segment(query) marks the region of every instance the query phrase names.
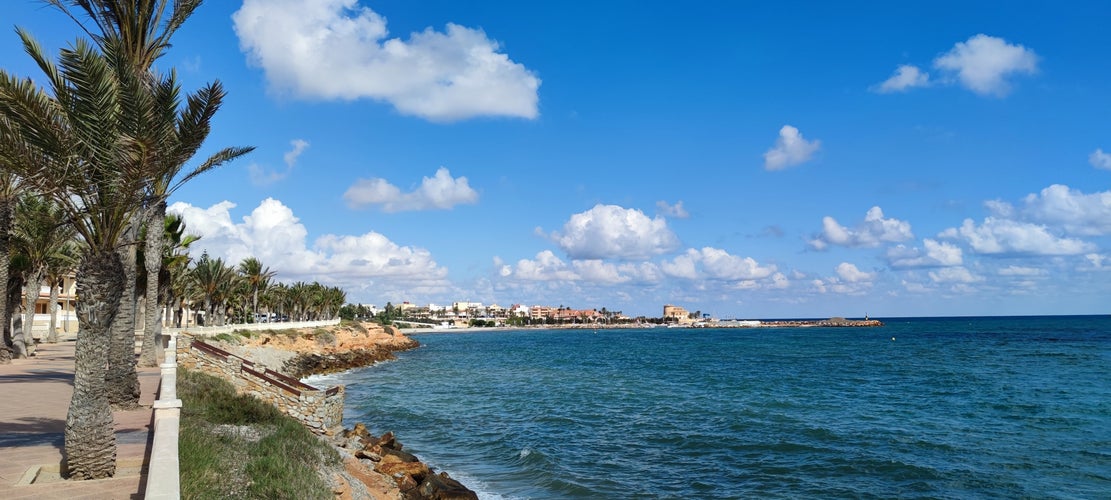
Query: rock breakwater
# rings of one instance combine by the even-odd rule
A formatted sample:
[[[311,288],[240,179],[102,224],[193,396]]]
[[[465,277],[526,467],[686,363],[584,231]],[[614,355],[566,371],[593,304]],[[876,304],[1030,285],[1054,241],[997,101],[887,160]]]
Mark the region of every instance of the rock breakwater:
[[[416,456],[403,450],[403,446],[396,438],[392,432],[387,432],[379,437],[370,434],[363,423],[358,423],[351,429],[346,430],[336,438],[336,446],[350,454],[357,460],[355,464],[347,460],[349,472],[356,476],[363,475],[352,469],[360,466],[368,468],[391,479],[399,490],[399,498],[406,500],[478,500],[477,494],[444,472],[436,473],[434,469],[420,461]]]

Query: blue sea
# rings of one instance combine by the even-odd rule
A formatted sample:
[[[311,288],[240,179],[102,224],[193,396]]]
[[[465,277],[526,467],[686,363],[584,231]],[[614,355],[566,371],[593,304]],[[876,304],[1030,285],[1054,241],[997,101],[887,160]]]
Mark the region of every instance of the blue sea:
[[[347,386],[346,425],[363,422],[374,432],[394,431],[406,449],[490,499],[655,498],[1111,498],[1111,316],[895,318],[878,328],[535,330],[413,335],[423,347],[399,354],[398,360],[313,381]]]

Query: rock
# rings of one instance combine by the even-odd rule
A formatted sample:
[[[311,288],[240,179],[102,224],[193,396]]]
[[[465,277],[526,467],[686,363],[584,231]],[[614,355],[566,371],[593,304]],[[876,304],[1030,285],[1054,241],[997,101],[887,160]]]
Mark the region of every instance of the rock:
[[[365,459],[369,460],[373,462],[380,462],[383,458],[380,454],[363,450],[359,450],[354,453],[356,458]],[[400,460],[399,458],[396,460]]]
[[[421,483],[417,491],[419,498],[431,500],[478,500],[477,494],[449,476],[447,473],[442,472],[439,474],[429,474]]]
[[[367,439],[371,436],[364,424],[360,422],[361,423],[356,423],[354,427],[349,431],[345,431],[345,437],[355,436],[363,439]]]
[[[419,483],[412,477],[407,475],[402,475],[402,476],[394,478],[398,488],[400,490],[402,498],[413,498],[411,494],[416,492],[419,487]]]
[[[386,448],[382,448],[382,455],[383,459],[388,456],[397,457],[400,461],[405,462],[419,462],[419,460],[416,456],[404,451]]]
[[[388,431],[381,436],[376,442],[377,445],[383,448],[387,448],[392,449],[401,450],[402,446],[396,440],[396,438],[392,431]]]
[[[431,472],[428,466],[421,462],[397,462],[391,463],[379,464],[376,468],[378,471],[391,476],[396,479],[403,475],[410,476],[418,483],[422,482]]]

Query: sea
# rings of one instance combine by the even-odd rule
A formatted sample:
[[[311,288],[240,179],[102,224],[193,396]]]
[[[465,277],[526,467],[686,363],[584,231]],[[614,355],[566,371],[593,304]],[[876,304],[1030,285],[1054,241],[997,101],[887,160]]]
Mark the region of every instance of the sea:
[[[393,431],[407,450],[489,499],[762,498],[1016,498],[1111,499],[1111,315],[1094,316],[905,318],[882,319],[886,326],[871,328],[624,329],[532,330],[413,334],[422,347],[399,354],[395,361],[309,380],[316,385],[346,384],[345,424],[364,422],[373,433]]]

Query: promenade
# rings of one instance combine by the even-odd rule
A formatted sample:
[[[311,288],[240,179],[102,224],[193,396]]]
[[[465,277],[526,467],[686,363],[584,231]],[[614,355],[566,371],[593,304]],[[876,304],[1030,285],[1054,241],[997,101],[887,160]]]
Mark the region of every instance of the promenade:
[[[58,472],[63,458],[65,421],[72,392],[75,341],[71,340],[53,344],[38,344],[34,358],[15,360],[9,365],[0,365],[0,499],[136,499],[144,497],[146,468],[151,440],[152,406],[159,383],[160,371],[158,367],[138,369],[141,388],[140,409],[114,412],[115,429],[117,441],[117,476],[110,479],[87,481],[61,481]]]

